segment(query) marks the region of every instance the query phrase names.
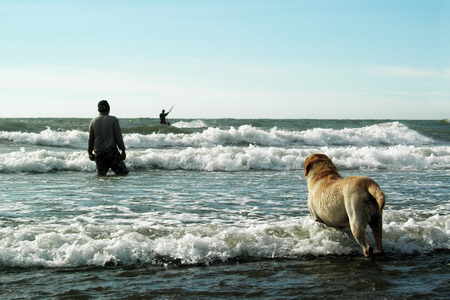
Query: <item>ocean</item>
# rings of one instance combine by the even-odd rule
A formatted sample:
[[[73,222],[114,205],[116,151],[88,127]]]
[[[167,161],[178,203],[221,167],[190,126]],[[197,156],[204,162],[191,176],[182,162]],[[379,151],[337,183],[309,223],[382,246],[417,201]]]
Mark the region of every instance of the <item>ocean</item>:
[[[241,298],[266,299],[449,299],[450,288],[450,120],[337,120],[231,119],[171,120],[172,126],[158,125],[158,120],[150,118],[125,119],[119,117],[127,150],[127,164],[130,175],[97,177],[94,163],[89,160],[86,151],[90,119],[70,118],[0,119],[0,299],[236,299]],[[307,188],[303,168],[305,158],[311,153],[324,153],[332,159],[342,176],[364,175],[376,180],[388,197],[383,215],[383,244],[386,255],[366,259],[349,230],[338,230],[312,221],[307,206]],[[367,228],[368,241],[374,246],[373,237]]]

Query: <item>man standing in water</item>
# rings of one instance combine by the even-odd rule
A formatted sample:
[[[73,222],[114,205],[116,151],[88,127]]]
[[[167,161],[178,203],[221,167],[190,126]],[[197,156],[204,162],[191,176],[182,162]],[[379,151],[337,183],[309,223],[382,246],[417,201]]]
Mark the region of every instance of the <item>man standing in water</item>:
[[[129,171],[123,161],[126,159],[125,147],[118,119],[114,116],[109,116],[110,108],[109,103],[105,100],[101,100],[98,104],[98,110],[100,115],[90,121],[89,132],[88,149],[89,159],[96,162],[97,172],[98,175],[106,175],[110,168],[114,171],[114,173],[123,175],[128,174]],[[118,148],[123,152],[119,153]]]

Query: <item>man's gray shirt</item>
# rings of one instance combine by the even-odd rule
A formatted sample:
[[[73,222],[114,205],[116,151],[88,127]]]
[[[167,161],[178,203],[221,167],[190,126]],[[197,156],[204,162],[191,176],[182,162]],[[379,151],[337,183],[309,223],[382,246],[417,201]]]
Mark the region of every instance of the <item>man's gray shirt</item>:
[[[91,153],[94,149],[95,151],[102,150],[115,149],[118,147],[120,150],[125,151],[125,146],[123,140],[121,131],[118,120],[115,116],[111,116],[105,113],[101,113],[100,115],[95,118],[90,122],[89,131],[88,152]]]

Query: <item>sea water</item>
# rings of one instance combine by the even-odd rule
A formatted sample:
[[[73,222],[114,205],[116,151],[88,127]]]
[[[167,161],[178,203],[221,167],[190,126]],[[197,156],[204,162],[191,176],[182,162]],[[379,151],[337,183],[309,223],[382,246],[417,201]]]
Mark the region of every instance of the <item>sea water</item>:
[[[127,149],[126,163],[131,173],[126,176],[116,176],[111,172],[105,177],[96,176],[94,163],[87,158],[88,119],[40,119],[0,119],[0,298],[7,299],[233,299],[245,297],[260,299],[330,299],[343,297],[353,299],[446,299],[450,293],[450,124],[448,120],[247,120],[226,119],[171,120],[173,126],[158,125],[156,119],[119,119]],[[305,158],[312,153],[324,153],[332,159],[342,176],[365,175],[377,181],[386,194],[387,200],[383,216],[383,243],[387,255],[366,259],[349,230],[337,230],[312,221],[307,206],[307,190],[303,167]],[[368,241],[374,246],[372,234],[367,230]]]

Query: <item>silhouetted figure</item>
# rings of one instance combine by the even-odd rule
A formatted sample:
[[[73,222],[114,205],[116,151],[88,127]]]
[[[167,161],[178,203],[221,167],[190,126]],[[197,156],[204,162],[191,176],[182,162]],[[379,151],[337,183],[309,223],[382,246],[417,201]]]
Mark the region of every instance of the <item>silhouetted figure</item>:
[[[170,123],[166,121],[165,117],[166,119],[166,117],[170,112],[170,111],[166,113],[165,114],[165,110],[163,109],[161,114],[159,115],[160,119],[160,124],[162,124],[169,125],[170,127]]]

